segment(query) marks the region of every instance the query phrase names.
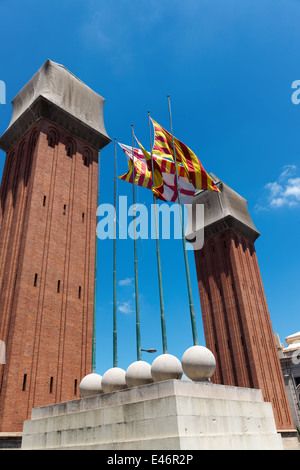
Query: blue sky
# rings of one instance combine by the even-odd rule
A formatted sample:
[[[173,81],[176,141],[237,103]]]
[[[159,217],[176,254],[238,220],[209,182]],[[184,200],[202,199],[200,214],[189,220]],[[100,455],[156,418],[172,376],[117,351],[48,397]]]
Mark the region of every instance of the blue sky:
[[[62,64],[106,99],[104,114],[106,128],[110,138],[131,145],[131,123],[139,140],[149,148],[148,109],[156,121],[170,130],[167,95],[171,94],[174,134],[196,153],[207,171],[215,174],[248,200],[249,211],[261,236],[255,244],[274,331],[282,338],[299,331],[300,284],[299,280],[300,148],[300,105],[292,104],[292,83],[300,78],[300,2],[296,0],[162,0],[84,0],[44,1],[0,0],[0,38],[1,50],[0,79],[6,83],[6,104],[0,104],[0,133],[5,132],[11,117],[11,100],[48,58]],[[162,240],[161,250],[164,294],[169,352],[180,358],[192,342],[187,291],[181,240]],[[157,348],[158,354],[150,356],[144,353],[142,358],[150,363],[162,350],[160,331],[160,314],[156,270],[155,242],[151,240],[138,240],[138,258],[142,348]],[[119,240],[118,245],[118,350],[119,366],[125,369],[136,359],[135,334],[133,240]],[[99,243],[98,257],[97,320],[97,371],[102,374],[112,366],[112,241],[106,240]],[[114,147],[112,143],[101,152],[100,185],[100,203],[113,203],[113,171]],[[193,255],[190,251],[189,256],[199,341],[205,345]],[[128,197],[128,204],[132,204],[132,185],[119,180],[117,193]],[[149,205],[152,201],[151,192],[139,187],[136,201]],[[118,149],[118,174],[127,171],[126,157]],[[3,169],[5,155],[0,151],[0,177]]]

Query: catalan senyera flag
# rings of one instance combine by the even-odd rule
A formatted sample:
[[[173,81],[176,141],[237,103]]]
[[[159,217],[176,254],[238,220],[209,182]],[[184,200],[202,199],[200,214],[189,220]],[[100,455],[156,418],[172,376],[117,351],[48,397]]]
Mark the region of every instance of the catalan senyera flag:
[[[143,152],[141,150],[119,143],[120,147],[122,148],[126,155],[128,163],[129,171],[123,175],[119,177],[121,179],[130,183],[133,183],[133,163],[134,165],[134,174],[135,178],[134,181],[136,185],[142,186],[151,189],[153,185],[152,180],[152,175],[148,168]]]
[[[163,195],[164,190],[163,186],[164,184],[161,167],[158,163],[156,157],[155,159],[153,158],[154,181],[152,186],[152,190],[153,192],[156,196],[157,197],[161,199],[166,199],[163,197],[159,197]],[[151,156],[144,148],[135,136],[135,138],[145,158],[148,170],[150,171],[152,177],[152,161]]]
[[[153,153],[162,158],[170,157],[183,165],[186,175],[195,188],[202,190],[210,190],[219,192],[219,190],[211,178],[207,173],[196,155],[184,144],[176,138],[174,137],[175,150],[176,154],[176,160],[174,157],[172,135],[151,118],[154,128],[154,136]]]
[[[175,165],[173,161],[153,155],[154,167],[154,186],[152,181],[151,160],[151,156],[142,146],[138,141],[140,149],[131,147],[123,144],[118,143],[127,156],[129,171],[118,178],[128,182],[133,183],[133,157],[135,166],[135,184],[151,189],[154,195],[160,200],[174,202],[178,203],[178,193],[175,174]],[[182,165],[178,165],[178,176],[181,195],[181,200],[183,204],[192,204],[195,192],[195,188],[189,181]]]

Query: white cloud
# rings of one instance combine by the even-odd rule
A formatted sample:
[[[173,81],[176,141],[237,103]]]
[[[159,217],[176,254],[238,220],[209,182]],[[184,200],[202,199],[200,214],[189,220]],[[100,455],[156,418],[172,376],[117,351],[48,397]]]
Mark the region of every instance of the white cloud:
[[[133,282],[134,279],[132,278],[126,278],[124,279],[119,281],[119,285],[122,286],[132,286]]]
[[[125,314],[129,314],[133,312],[134,311],[133,304],[133,300],[135,297],[134,292],[132,295],[132,289],[134,286],[133,282],[135,278],[133,278],[128,277],[123,279],[118,282],[119,285],[126,288],[126,292],[128,293],[128,289],[129,287],[129,294],[128,294],[129,300],[122,301],[118,302],[118,310],[123,313]]]
[[[259,202],[256,206],[257,209],[265,210],[269,208],[294,207],[300,205],[300,177],[293,177],[298,168],[294,165],[285,165],[281,173],[276,181],[267,183],[265,186],[266,192],[266,199],[263,203]]]
[[[132,313],[133,311],[130,299],[129,301],[125,301],[119,304],[118,308],[122,313],[127,314]]]
[[[291,197],[295,198],[297,202],[300,202],[300,177],[296,177],[298,178],[289,179],[288,183],[288,187],[286,189],[285,193],[287,197]]]
[[[266,187],[270,192],[270,196],[272,197],[276,197],[282,190],[282,186],[277,182],[272,182],[274,183],[269,183],[265,185],[265,189]]]
[[[293,165],[289,164],[284,166],[283,169],[282,173],[281,173],[279,178],[280,180],[284,180],[285,177],[290,176],[294,173],[297,169],[296,165]]]

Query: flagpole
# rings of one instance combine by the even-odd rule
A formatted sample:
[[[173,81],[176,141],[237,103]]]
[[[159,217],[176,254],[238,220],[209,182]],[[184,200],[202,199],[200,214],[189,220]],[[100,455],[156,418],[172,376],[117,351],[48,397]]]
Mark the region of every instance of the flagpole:
[[[137,361],[141,361],[141,351],[140,328],[139,302],[138,283],[138,274],[137,251],[136,228],[136,217],[135,194],[135,167],[134,144],[134,127],[132,124],[132,144],[133,166],[133,173],[132,171],[133,177],[133,216],[134,238],[134,261],[135,283],[135,294],[136,316],[136,337],[137,357]]]
[[[117,283],[116,260],[116,172],[117,150],[117,141],[115,137],[114,173],[114,230],[113,253],[113,367],[117,367],[118,363],[117,352]]]
[[[194,345],[198,345],[198,340],[196,324],[194,307],[192,295],[191,283],[189,266],[186,245],[186,241],[185,237],[183,216],[182,209],[181,195],[180,191],[178,174],[177,165],[176,151],[174,139],[172,120],[171,106],[170,99],[170,95],[168,95],[169,114],[170,118],[171,129],[173,149],[175,165],[175,169],[176,181],[178,196],[179,208],[181,221],[182,235],[183,248],[185,265],[187,282],[189,301],[190,313],[192,329],[193,339]]]
[[[165,316],[163,294],[162,280],[161,267],[161,262],[159,240],[159,234],[157,216],[156,196],[153,193],[154,210],[155,222],[157,255],[158,282],[159,282],[160,307],[161,315],[161,325],[162,335],[163,353],[166,354],[168,353],[167,346],[167,340],[166,329]],[[154,171],[153,154],[152,147],[151,130],[150,111],[148,111],[149,132],[151,155],[152,177],[153,185],[154,187],[155,176]]]

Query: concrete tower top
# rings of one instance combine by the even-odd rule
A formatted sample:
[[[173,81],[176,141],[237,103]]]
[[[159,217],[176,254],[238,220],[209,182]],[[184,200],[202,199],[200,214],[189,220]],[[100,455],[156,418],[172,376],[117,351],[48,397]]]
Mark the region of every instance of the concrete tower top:
[[[35,122],[42,118],[47,119],[61,126],[83,140],[88,142],[98,150],[108,144],[111,140],[106,133],[103,116],[104,99],[81,81],[63,66],[48,59],[12,101],[13,111],[11,121],[7,130],[0,139],[0,148],[7,152],[16,141],[20,139]]]
[[[299,332],[285,338],[286,342],[288,346],[283,350],[286,352],[291,350],[295,350],[299,349],[300,351],[300,332]]]
[[[234,230],[253,242],[260,236],[250,216],[247,206],[247,200],[246,200],[213,174],[210,175],[220,191],[220,193],[212,191],[196,191],[194,204],[204,204],[204,237],[208,238],[229,228]]]

